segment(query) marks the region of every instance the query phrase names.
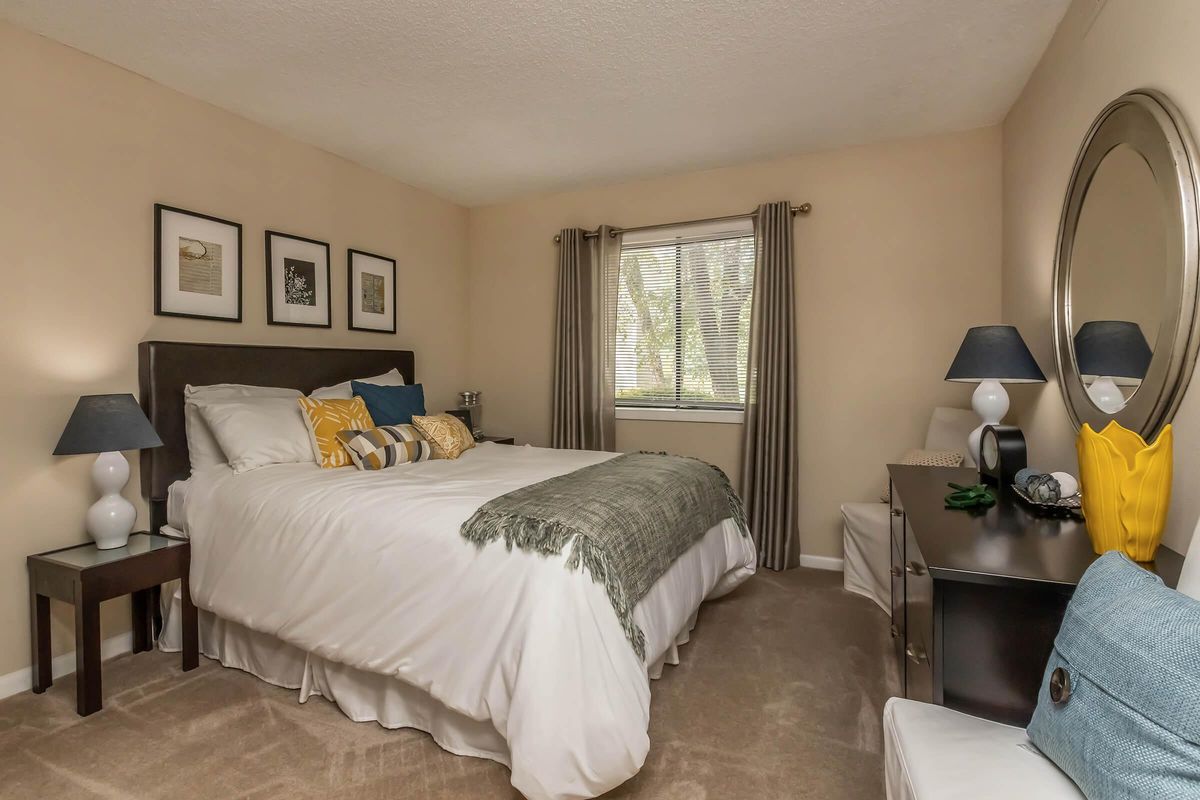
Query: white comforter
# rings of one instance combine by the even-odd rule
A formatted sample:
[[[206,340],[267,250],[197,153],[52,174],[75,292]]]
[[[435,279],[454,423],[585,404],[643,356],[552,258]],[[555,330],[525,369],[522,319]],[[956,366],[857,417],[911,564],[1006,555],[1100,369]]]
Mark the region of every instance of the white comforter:
[[[647,756],[650,693],[647,672],[624,635],[604,591],[584,573],[566,571],[562,557],[544,558],[492,544],[479,551],[460,538],[459,527],[482,503],[517,488],[605,460],[614,454],[483,444],[454,461],[434,461],[370,473],[349,469],[323,470],[312,464],[276,465],[236,476],[224,465],[193,475],[182,514],[192,544],[191,591],[199,607],[333,661],[395,677],[422,689],[453,710],[477,720],[490,720],[509,745],[513,785],[530,798],[583,798],[603,793],[637,773]],[[671,646],[702,600],[729,591],[754,572],[754,548],[728,520],[711,530],[688,554],[695,567],[668,572],[636,610],[635,619],[647,635],[647,655],[652,663]]]

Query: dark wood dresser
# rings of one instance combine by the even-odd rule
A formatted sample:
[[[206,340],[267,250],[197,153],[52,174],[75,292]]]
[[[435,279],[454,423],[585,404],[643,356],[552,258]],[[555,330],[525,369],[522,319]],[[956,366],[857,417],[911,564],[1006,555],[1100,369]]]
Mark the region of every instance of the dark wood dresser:
[[[1083,521],[1035,516],[1018,498],[1003,499],[986,512],[949,510],[943,506],[949,483],[974,484],[980,479],[975,469],[889,465],[892,487],[891,526],[892,632],[900,678],[907,698],[945,705],[978,716],[1024,726],[1032,715],[1042,675],[1067,604],[1083,572],[1096,558]],[[1145,564],[1174,588],[1182,566],[1183,556],[1161,546],[1155,563]]]

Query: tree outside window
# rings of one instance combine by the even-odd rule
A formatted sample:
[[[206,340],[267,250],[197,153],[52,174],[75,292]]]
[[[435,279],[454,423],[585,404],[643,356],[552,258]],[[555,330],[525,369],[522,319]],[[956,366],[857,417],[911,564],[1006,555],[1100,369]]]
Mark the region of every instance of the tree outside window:
[[[620,261],[616,355],[617,402],[618,406],[739,409],[743,407],[753,280],[754,236],[744,234],[696,241],[683,241],[623,248]]]

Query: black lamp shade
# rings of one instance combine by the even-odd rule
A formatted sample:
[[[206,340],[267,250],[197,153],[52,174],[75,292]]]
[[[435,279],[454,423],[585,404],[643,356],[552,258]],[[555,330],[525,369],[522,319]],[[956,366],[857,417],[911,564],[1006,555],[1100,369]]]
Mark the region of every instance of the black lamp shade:
[[[946,375],[946,381],[969,382],[978,382],[991,379],[1003,382],[1025,383],[1046,382],[1044,375],[1015,327],[1003,325],[973,327],[969,329]]]
[[[159,447],[163,444],[139,405],[131,393],[81,396],[53,453],[57,455],[88,454]]]
[[[1149,367],[1153,353],[1139,326],[1133,321],[1097,320],[1084,323],[1074,337],[1074,348],[1079,374],[1105,377],[1144,378]]]

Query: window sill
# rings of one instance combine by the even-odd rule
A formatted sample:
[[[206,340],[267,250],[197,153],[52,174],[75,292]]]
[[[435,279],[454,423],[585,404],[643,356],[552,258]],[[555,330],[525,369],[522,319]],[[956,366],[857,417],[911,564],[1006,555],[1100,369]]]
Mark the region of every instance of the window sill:
[[[742,410],[673,409],[669,408],[649,408],[617,407],[615,412],[617,420],[643,420],[681,422],[721,423],[742,424],[744,416]]]

